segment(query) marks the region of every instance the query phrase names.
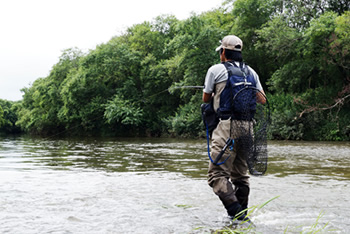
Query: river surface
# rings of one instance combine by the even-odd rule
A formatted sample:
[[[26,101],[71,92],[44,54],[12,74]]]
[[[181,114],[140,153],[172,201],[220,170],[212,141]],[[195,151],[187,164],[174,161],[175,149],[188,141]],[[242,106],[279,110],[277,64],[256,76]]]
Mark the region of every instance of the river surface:
[[[230,224],[223,207],[206,182],[206,175],[208,160],[205,140],[130,138],[73,138],[53,139],[26,137],[0,137],[0,233],[141,233],[211,233],[221,229]],[[350,143],[304,142],[285,142],[273,141],[268,144],[269,164],[267,174],[261,177],[251,177],[251,193],[249,206],[256,207],[271,199],[276,198],[260,209],[255,209],[250,216],[255,226],[251,233],[304,233],[320,230],[329,233],[350,233]]]

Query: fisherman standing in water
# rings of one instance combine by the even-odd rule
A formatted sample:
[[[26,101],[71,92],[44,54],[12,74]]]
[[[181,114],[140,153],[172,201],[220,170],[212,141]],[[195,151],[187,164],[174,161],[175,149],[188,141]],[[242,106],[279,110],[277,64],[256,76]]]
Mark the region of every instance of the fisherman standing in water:
[[[224,147],[228,138],[234,138],[235,130],[232,123],[235,121],[240,121],[231,116],[220,115],[221,104],[227,100],[220,100],[226,97],[221,95],[225,88],[229,75],[229,69],[234,72],[242,72],[242,74],[248,73],[253,80],[254,86],[264,94],[259,78],[256,72],[247,65],[243,63],[242,54],[243,42],[236,36],[232,35],[228,35],[221,40],[221,45],[215,50],[220,52],[220,57],[221,63],[214,65],[207,70],[203,92],[203,101],[206,103],[213,101],[214,110],[216,111],[220,120],[217,126],[213,131],[212,136],[211,154],[214,160],[219,154]],[[250,190],[249,181],[248,168],[244,152],[240,149],[239,144],[234,143],[233,151],[226,151],[224,155],[231,154],[227,161],[221,165],[217,165],[210,161],[208,172],[208,184],[212,187],[215,194],[219,197],[227,211],[228,215],[232,218],[236,218],[239,220],[249,220],[245,213],[238,217],[237,214],[248,207],[248,198]],[[266,100],[262,95],[257,95],[257,102],[264,104]]]

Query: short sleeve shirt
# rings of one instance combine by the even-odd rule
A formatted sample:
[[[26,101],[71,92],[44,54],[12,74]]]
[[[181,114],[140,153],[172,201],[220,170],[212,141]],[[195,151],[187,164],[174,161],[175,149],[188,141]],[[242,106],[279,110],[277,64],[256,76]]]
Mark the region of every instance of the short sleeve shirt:
[[[206,76],[203,92],[204,92],[209,94],[214,92],[215,83],[216,84],[223,82],[228,80],[228,73],[224,64],[217,64],[212,66],[208,69]],[[253,75],[256,82],[256,88],[261,91],[263,90],[263,89],[260,82],[259,77],[255,71],[250,67],[247,65],[245,65]],[[239,66],[239,62],[235,62],[237,66]]]

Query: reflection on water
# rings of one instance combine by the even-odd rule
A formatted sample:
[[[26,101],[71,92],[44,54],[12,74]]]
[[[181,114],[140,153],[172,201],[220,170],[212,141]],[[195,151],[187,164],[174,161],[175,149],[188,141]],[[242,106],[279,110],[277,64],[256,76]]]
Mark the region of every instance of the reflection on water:
[[[283,176],[297,174],[304,174],[317,176],[321,178],[329,178],[350,180],[350,142],[337,142],[333,143],[321,142],[271,142],[269,149],[270,158],[269,165],[269,173],[279,176]]]
[[[110,139],[106,138],[96,139],[62,139],[52,140],[25,138],[17,139],[3,139],[0,148],[1,152],[7,152],[6,158],[2,157],[1,166],[3,170],[16,168],[26,170],[34,170],[40,167],[64,170],[91,169],[113,172],[152,172],[157,171],[178,172],[196,178],[202,178],[206,176],[207,164],[207,148],[205,140],[172,139],[146,138]],[[268,175],[283,176],[298,174],[305,174],[323,177],[327,176],[338,179],[350,179],[350,143],[302,142],[279,142],[275,141],[269,143],[269,158]]]
[[[206,175],[208,160],[205,140],[126,138],[47,139],[26,137],[0,138],[0,232],[19,233],[131,233],[202,233],[224,227],[226,216],[221,204],[206,183]],[[269,166],[265,177],[251,177],[252,188],[250,205],[260,204],[277,195],[281,196],[251,217],[260,233],[280,233],[288,227],[288,231],[297,232],[304,231],[313,224],[321,211],[326,211],[320,224],[330,222],[329,228],[337,229],[336,233],[343,233],[350,230],[348,218],[349,209],[350,143],[284,142],[269,142]]]
[[[10,154],[4,159],[3,169],[15,167],[21,169],[34,170],[41,167],[45,168],[66,170],[89,169],[100,170],[110,172],[152,172],[156,171],[179,172],[194,177],[201,178],[205,176],[207,163],[205,149],[206,146],[204,141],[169,139],[139,139],[135,138],[123,139],[79,139],[57,140],[29,139],[21,138],[16,140],[10,139],[3,139],[1,149],[3,151],[10,150]]]

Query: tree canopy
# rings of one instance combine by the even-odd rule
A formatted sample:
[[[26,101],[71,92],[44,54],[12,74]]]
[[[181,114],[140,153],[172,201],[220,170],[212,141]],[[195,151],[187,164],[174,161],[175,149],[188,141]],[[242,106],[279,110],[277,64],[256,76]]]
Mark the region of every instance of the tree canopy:
[[[0,101],[0,131],[8,132],[14,129],[36,134],[92,134],[137,136],[141,135],[154,136],[166,135],[199,137],[204,135],[200,113],[201,91],[190,89],[180,89],[175,87],[186,86],[203,85],[206,72],[211,65],[219,62],[219,56],[215,51],[220,39],[229,34],[235,34],[244,41],[243,56],[245,61],[257,71],[271,105],[272,121],[269,135],[271,139],[342,140],[350,140],[350,54],[350,5],[348,1],[320,0],[227,0],[220,7],[201,14],[193,14],[187,19],[181,21],[170,15],[157,16],[153,21],[134,25],[123,33],[85,53],[76,48],[66,49],[47,77],[39,78],[29,87],[23,89],[23,100],[18,103]]]

